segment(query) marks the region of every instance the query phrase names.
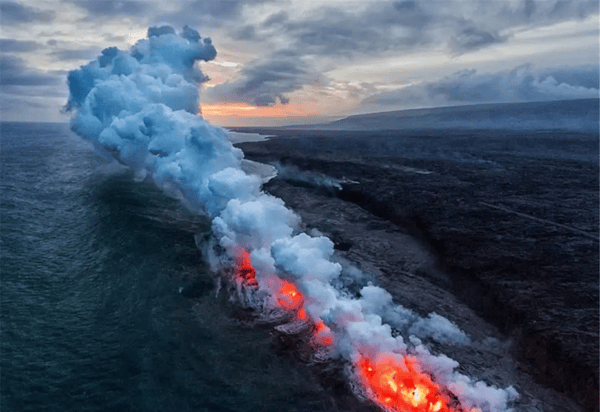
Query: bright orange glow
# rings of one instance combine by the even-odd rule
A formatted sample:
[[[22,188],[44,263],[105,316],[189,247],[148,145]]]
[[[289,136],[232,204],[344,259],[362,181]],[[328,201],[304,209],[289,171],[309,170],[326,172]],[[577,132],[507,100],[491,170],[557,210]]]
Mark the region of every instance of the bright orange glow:
[[[433,382],[429,376],[415,370],[413,360],[406,358],[403,366],[396,359],[390,356],[381,358],[374,362],[363,356],[358,362],[358,372],[363,382],[373,393],[376,401],[395,411],[410,412],[457,412],[448,405],[447,398],[441,392],[440,387]]]
[[[334,341],[333,337],[329,336],[324,336],[324,337],[316,339],[316,342],[321,345],[326,346],[330,346]]]
[[[315,332],[318,333],[326,329],[327,328],[322,320],[318,322],[317,322],[315,326]]]
[[[442,402],[438,400],[435,404],[431,405],[430,410],[433,412],[439,412],[442,407]]]
[[[308,320],[313,326],[313,342],[321,346],[329,346],[334,342],[333,335],[330,329],[326,326],[322,320],[315,323],[309,317],[304,306],[305,298],[293,283],[282,279],[278,280],[279,288],[275,295],[277,304],[285,309],[296,313],[297,318],[301,320]],[[258,287],[255,271],[251,264],[249,251],[239,247],[234,274],[234,278],[241,284],[245,286]]]
[[[278,104],[271,106],[254,106],[241,102],[219,102],[215,103],[206,103],[202,104],[201,109],[202,116],[212,122],[229,118],[273,117],[299,117],[308,116],[305,111],[291,104],[282,105]]]
[[[297,315],[298,319],[304,320],[308,318],[304,306],[304,298],[293,283],[283,280],[278,293],[277,301],[280,306],[291,311],[297,311]],[[334,341],[331,330],[326,326],[322,320],[320,320],[314,324],[313,335],[313,342],[321,346],[330,346]]]
[[[238,253],[235,271],[235,275],[236,279],[247,285],[254,287],[258,286],[255,275],[255,269],[251,265],[249,252],[244,249],[240,248]]]
[[[297,289],[293,283],[283,280],[279,292],[280,297],[276,300],[282,307],[288,310],[297,310],[301,308],[303,304],[304,300],[303,296]]]
[[[457,405],[449,406],[450,399],[440,386],[433,382],[430,376],[419,371],[417,367],[417,360],[411,357],[405,357],[401,360],[391,355],[384,355],[374,360],[365,356],[360,357],[356,364],[357,373],[363,384],[368,390],[374,401],[378,403],[386,410],[401,412],[458,412],[464,409],[456,409]],[[294,312],[299,320],[307,320],[307,324],[312,326],[312,343],[321,346],[328,346],[334,344],[334,335],[330,328],[321,320],[310,319],[304,306],[305,298],[293,283],[279,278],[275,284],[279,286],[275,294],[276,301],[282,308]],[[258,287],[255,270],[252,266],[249,252],[243,248],[239,248],[234,274],[236,280],[245,286]],[[478,408],[473,408],[468,412],[481,412]]]
[[[318,344],[322,346],[329,346],[334,342],[331,330],[326,326],[322,320],[319,320],[315,325],[314,341]]]

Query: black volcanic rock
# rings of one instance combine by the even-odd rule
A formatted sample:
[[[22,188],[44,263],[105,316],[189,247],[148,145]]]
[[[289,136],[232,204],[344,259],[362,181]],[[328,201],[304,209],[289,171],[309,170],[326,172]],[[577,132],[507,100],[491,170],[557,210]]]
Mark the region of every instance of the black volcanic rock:
[[[599,262],[598,243],[599,221],[598,134],[554,131],[512,132],[488,130],[484,131],[356,132],[278,130],[278,137],[265,142],[240,144],[248,158],[264,162],[285,159],[300,169],[323,173],[338,179],[359,182],[344,187],[338,199],[357,205],[373,214],[394,224],[420,241],[437,257],[439,269],[450,277],[448,286],[454,295],[482,317],[497,326],[515,341],[514,356],[530,369],[540,382],[570,395],[590,411],[598,410]],[[266,188],[285,200],[311,189],[289,186],[277,179]],[[417,276],[434,276],[435,271],[416,271]],[[353,242],[340,237],[336,242]]]

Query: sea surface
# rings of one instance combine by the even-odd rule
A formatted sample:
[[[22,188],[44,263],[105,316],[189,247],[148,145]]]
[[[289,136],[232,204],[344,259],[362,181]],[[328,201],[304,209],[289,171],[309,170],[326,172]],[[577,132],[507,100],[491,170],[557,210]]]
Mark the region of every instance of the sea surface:
[[[191,214],[176,200],[165,195],[148,182],[136,183],[130,171],[95,154],[91,146],[71,133],[66,124],[2,123],[1,128],[1,339],[1,411],[31,411],[321,411],[330,410],[331,400],[306,367],[275,354],[270,329],[249,327],[236,317],[237,305],[215,286],[216,275],[210,272],[195,244],[194,234],[208,234],[210,227],[207,220]],[[191,294],[180,293],[192,284],[196,285]]]

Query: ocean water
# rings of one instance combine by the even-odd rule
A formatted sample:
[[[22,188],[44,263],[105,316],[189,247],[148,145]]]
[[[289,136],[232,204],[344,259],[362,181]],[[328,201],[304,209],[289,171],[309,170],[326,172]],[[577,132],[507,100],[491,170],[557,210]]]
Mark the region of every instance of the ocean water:
[[[223,291],[217,292],[214,274],[209,271],[194,243],[194,233],[209,233],[209,224],[146,182],[134,183],[132,173],[97,156],[88,144],[74,136],[64,124],[2,123],[1,128],[1,326],[1,410],[6,411],[332,411],[332,401],[305,366],[275,353],[270,329],[249,327],[235,315],[239,310]],[[196,287],[191,298],[179,292],[193,283]]]

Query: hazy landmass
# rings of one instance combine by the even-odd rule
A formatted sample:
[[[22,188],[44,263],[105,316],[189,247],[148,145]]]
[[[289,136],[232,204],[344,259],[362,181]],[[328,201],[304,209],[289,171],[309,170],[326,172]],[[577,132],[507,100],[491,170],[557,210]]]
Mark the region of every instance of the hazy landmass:
[[[579,99],[555,101],[519,103],[485,104],[462,106],[456,106],[383,112],[350,116],[333,122],[314,125],[309,128],[325,130],[359,130],[363,131],[384,130],[454,129],[507,129],[526,130],[543,129],[589,131],[598,131],[599,119],[599,99]],[[297,126],[297,128],[307,128],[307,126]]]

